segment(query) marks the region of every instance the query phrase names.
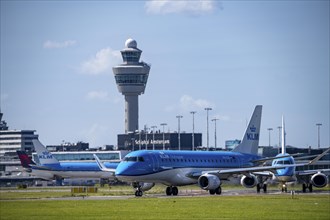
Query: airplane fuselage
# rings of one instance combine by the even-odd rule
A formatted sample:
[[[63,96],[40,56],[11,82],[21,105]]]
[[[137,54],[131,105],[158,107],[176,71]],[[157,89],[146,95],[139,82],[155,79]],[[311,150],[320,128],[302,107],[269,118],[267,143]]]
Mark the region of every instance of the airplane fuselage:
[[[273,181],[284,183],[289,182],[295,182],[297,179],[295,175],[295,167],[288,167],[280,169],[277,169],[274,175]],[[272,165],[272,166],[281,165],[290,165],[295,164],[295,161],[293,157],[286,153],[282,154],[278,154],[277,157],[283,156],[287,155],[288,157],[277,159],[273,160]]]
[[[179,186],[197,183],[198,176],[199,176],[206,170],[208,171],[226,169],[247,167],[254,166],[250,161],[261,158],[256,155],[244,154],[236,152],[216,151],[211,152],[207,151],[138,151],[132,152],[126,156],[122,162],[121,161],[116,169],[116,177],[120,180],[130,182],[145,182],[162,183],[169,186]],[[227,175],[222,175],[221,179],[227,179]]]
[[[42,166],[31,166],[31,171],[33,175],[41,177],[47,179],[52,179],[56,176],[63,178],[101,178],[114,179],[113,173],[105,172],[101,171],[98,166],[96,162],[62,162],[59,164],[45,164]],[[106,161],[105,165],[109,168],[116,168],[119,163],[107,163]]]

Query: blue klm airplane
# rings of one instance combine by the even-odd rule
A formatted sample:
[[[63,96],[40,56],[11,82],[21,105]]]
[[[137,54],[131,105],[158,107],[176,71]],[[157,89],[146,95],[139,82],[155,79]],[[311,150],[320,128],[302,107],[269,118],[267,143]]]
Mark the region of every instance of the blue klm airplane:
[[[22,164],[26,171],[30,172],[34,176],[44,179],[49,180],[55,179],[58,183],[64,178],[95,178],[110,179],[114,179],[114,174],[115,170],[119,163],[112,163],[106,162],[105,165],[110,172],[104,172],[101,170],[96,162],[60,162],[41,144],[39,140],[32,140],[32,141],[40,163],[38,165],[30,159],[24,152],[20,151],[17,152]]]
[[[286,137],[285,128],[284,117],[282,117],[282,131],[281,138],[282,136],[281,147],[281,151],[272,162],[272,166],[285,165],[297,165],[278,169],[274,172],[272,171],[252,172],[251,176],[255,176],[256,182],[257,192],[260,192],[261,187],[265,193],[267,189],[266,181],[270,179],[274,182],[282,184],[281,185],[282,192],[287,192],[287,183],[294,183],[297,181],[302,182],[302,191],[306,192],[307,187],[311,193],[314,186],[320,188],[325,187],[328,183],[328,177],[322,172],[328,172],[330,169],[304,170],[300,171],[296,171],[296,166],[299,166],[312,164],[317,161],[322,157],[329,152],[330,148],[325,151],[306,164],[296,164],[295,159],[286,152]]]
[[[221,186],[222,180],[226,180],[234,174],[245,174],[241,181],[246,185],[255,185],[255,177],[250,175],[249,171],[269,170],[275,167],[261,168],[256,166],[262,162],[261,157],[257,155],[262,109],[261,105],[255,107],[254,112],[244,135],[243,140],[232,152],[220,151],[216,152],[194,151],[152,151],[142,150],[129,153],[118,166],[115,173],[117,179],[128,182],[132,182],[133,187],[136,189],[135,196],[142,196],[143,192],[152,188],[155,183],[161,183],[167,185],[166,192],[167,195],[178,195],[178,190],[177,186],[181,186],[198,183],[201,188],[205,190],[209,190],[210,194],[221,194]],[[94,154],[96,160],[103,171],[111,171],[102,164]]]
[[[280,165],[276,164],[271,166],[258,166],[262,163],[268,160],[273,160],[274,158],[262,158],[257,155],[261,118],[262,106],[258,105],[255,109],[245,133],[242,142],[232,152],[220,151],[216,152],[198,151],[154,151],[142,150],[129,153],[118,166],[115,173],[117,179],[127,182],[131,182],[135,190],[135,196],[142,196],[144,191],[151,189],[157,183],[161,183],[167,186],[166,191],[166,195],[178,195],[178,190],[177,186],[183,186],[197,183],[203,190],[208,190],[210,194],[221,194],[221,185],[223,181],[234,175],[242,174],[241,184],[246,187],[253,187],[257,185],[258,181],[256,177],[252,172],[263,171],[271,171],[274,173],[279,169],[290,167],[299,166],[296,164]],[[96,155],[94,156],[98,164],[103,171],[111,171],[102,164]],[[288,157],[288,154],[275,157],[278,158]]]

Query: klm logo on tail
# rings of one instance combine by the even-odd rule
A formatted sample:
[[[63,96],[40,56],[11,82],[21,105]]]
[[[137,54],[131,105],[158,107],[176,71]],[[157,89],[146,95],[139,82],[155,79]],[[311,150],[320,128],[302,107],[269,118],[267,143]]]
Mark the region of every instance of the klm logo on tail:
[[[249,129],[251,133],[247,132],[246,134],[247,136],[247,140],[259,140],[259,134],[254,132],[256,132],[256,128],[253,124]]]
[[[38,158],[41,159],[53,159],[53,155],[48,152],[44,151],[46,152],[42,152],[42,155],[38,155]]]

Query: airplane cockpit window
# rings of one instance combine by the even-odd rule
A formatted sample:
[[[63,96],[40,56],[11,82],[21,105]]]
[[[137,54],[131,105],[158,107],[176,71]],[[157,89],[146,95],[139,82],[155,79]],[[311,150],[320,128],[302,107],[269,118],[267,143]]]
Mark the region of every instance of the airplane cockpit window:
[[[275,164],[276,166],[276,164],[279,165],[283,165],[286,164],[284,165],[291,164],[292,164],[292,161],[288,160],[278,160],[280,161],[276,161]]]
[[[135,157],[131,156],[133,157],[125,157],[124,160],[126,162],[144,162],[144,158],[142,157]]]
[[[280,165],[283,164],[283,161],[279,160],[280,161],[276,161],[275,165],[276,164]]]

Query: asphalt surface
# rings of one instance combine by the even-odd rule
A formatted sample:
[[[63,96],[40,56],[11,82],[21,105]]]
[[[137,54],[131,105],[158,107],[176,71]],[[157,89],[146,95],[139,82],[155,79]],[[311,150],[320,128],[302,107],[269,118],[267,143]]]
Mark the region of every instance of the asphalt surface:
[[[194,197],[219,196],[217,197],[229,196],[256,195],[285,195],[289,196],[310,195],[330,195],[330,191],[316,190],[312,193],[306,192],[308,193],[302,193],[302,191],[289,191],[285,193],[278,190],[270,190],[266,193],[260,192],[262,193],[257,193],[250,189],[231,189],[227,190],[223,190],[221,195],[210,195],[207,191],[201,190],[179,190],[179,194],[176,196],[166,196],[165,193],[161,194],[150,194],[145,191],[142,197],[135,197],[133,189],[131,195],[107,196],[95,196],[91,194],[85,196],[81,195],[74,196],[68,197],[40,198],[32,199],[17,199],[20,200],[122,200],[136,198],[159,198],[163,199],[174,198],[185,198]],[[7,190],[13,192],[22,192],[19,190]]]

